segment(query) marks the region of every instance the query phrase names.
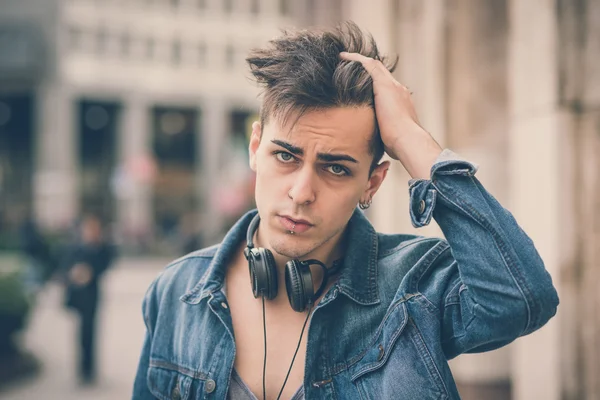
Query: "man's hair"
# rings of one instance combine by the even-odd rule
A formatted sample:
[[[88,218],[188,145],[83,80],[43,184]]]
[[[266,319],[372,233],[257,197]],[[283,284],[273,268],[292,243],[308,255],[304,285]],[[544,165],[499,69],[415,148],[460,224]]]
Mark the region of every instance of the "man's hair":
[[[339,53],[344,51],[359,54],[379,60],[392,72],[396,66],[397,58],[392,62],[380,54],[372,35],[363,33],[354,22],[346,22],[334,28],[285,31],[283,35],[270,41],[267,47],[252,50],[246,60],[255,79],[263,89],[263,97],[260,117],[263,127],[270,117],[278,118],[285,124],[293,113],[296,119],[310,111],[347,106],[367,106],[374,107],[373,84],[371,77],[359,62],[351,62],[340,59]],[[377,120],[375,118],[375,128],[369,144],[369,151],[373,156],[370,172],[377,166],[383,155],[384,149],[380,136]]]

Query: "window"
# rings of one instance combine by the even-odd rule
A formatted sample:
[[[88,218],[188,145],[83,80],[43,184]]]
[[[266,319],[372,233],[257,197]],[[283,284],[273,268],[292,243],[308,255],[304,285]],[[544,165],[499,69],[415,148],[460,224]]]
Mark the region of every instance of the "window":
[[[145,44],[145,54],[146,58],[150,60],[154,58],[156,46],[156,42],[154,38],[150,37],[146,39]]]
[[[97,33],[96,40],[96,52],[100,55],[104,55],[107,51],[109,36],[107,29],[105,27],[101,27]]]
[[[203,42],[198,45],[198,63],[200,67],[204,67],[207,66],[207,47],[206,43]]]
[[[251,0],[250,6],[250,10],[251,14],[256,15],[258,15],[260,12],[260,0]]]
[[[182,45],[181,40],[177,39],[173,42],[172,47],[172,63],[175,65],[180,65],[182,60]]]
[[[289,0],[279,0],[279,10],[281,15],[284,16],[290,16],[291,14],[291,1]]]
[[[226,67],[230,69],[234,67],[235,63],[235,50],[232,44],[228,44],[225,49],[225,61]]]
[[[80,50],[82,46],[83,34],[82,30],[78,27],[70,27],[68,33],[68,45],[70,49],[75,50]]]
[[[223,9],[225,14],[231,14],[233,10],[233,0],[222,0],[223,2]]]
[[[120,41],[121,55],[126,58],[130,55],[132,40],[131,36],[129,32],[123,32],[121,36]]]

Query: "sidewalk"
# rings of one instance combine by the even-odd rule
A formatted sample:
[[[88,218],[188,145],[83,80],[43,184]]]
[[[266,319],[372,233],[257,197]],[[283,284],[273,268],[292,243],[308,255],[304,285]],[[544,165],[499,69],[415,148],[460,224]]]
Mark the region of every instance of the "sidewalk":
[[[142,259],[124,259],[108,272],[104,284],[104,292],[102,306],[99,313],[98,354],[99,378],[97,386],[87,388],[78,387],[75,368],[76,356],[76,318],[62,307],[62,289],[55,284],[51,284],[40,294],[35,310],[31,316],[29,327],[23,338],[24,348],[34,354],[42,364],[42,370],[38,377],[17,384],[0,393],[0,400],[68,400],[82,399],[99,400],[128,399],[131,395],[131,390],[145,329],[141,313],[141,302],[148,286],[166,264],[166,260]]]

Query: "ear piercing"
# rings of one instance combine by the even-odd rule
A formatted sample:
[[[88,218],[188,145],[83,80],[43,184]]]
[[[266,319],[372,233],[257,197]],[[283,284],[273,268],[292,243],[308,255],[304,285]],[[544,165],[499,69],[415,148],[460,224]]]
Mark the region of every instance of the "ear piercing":
[[[363,210],[367,209],[371,206],[372,202],[372,199],[369,198],[368,200],[364,202],[360,202],[359,204],[359,208]]]

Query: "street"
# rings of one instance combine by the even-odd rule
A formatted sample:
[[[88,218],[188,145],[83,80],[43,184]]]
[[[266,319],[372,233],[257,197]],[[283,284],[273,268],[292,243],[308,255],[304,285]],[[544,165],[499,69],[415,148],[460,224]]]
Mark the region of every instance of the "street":
[[[62,306],[62,289],[56,284],[49,284],[39,296],[36,307],[30,318],[29,326],[22,339],[24,348],[34,354],[42,364],[41,374],[17,384],[0,393],[0,400],[35,400],[39,399],[56,400],[84,399],[97,400],[127,399],[131,397],[131,390],[145,329],[141,312],[142,299],[148,286],[164,267],[169,260],[153,259],[122,259],[105,275],[103,300],[98,316],[98,340],[97,344],[98,366],[98,383],[90,387],[79,387],[75,366],[77,358],[76,317]]]

